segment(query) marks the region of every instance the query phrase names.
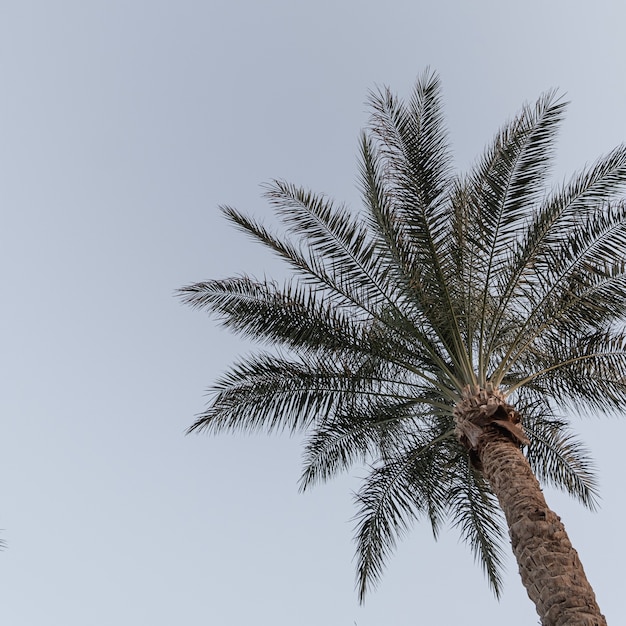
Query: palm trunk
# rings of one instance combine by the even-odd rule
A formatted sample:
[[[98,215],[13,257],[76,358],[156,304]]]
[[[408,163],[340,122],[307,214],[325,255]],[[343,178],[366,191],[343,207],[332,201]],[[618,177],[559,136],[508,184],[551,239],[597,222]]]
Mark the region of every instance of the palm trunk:
[[[498,389],[489,384],[484,388],[466,388],[462,399],[455,408],[456,427],[460,442],[468,449],[474,464],[481,469],[504,513],[508,526],[513,550],[524,586],[535,605],[543,626],[606,626],[606,621],[600,610],[577,553],[573,547],[559,518],[547,505],[539,484],[526,458],[520,450],[520,445],[528,443],[520,424],[521,416]]]
[[[494,430],[483,435],[478,449],[478,453],[484,475],[498,499],[507,521],[514,554],[517,560],[522,581],[530,598],[535,604],[543,626],[606,626],[606,620],[600,610],[577,553],[571,544],[560,518],[548,507],[539,484],[519,447],[506,434]]]

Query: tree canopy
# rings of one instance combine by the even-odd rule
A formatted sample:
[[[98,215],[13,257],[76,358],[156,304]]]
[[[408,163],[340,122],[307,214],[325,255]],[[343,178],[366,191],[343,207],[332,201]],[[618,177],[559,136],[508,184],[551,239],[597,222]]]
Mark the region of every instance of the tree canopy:
[[[626,205],[620,196],[626,182],[626,145],[617,148],[560,185],[549,185],[556,135],[567,105],[554,91],[545,94],[506,123],[467,173],[454,172],[443,111],[440,81],[435,73],[426,71],[405,103],[385,88],[369,94],[370,122],[360,138],[360,212],[280,179],[266,185],[265,196],[282,226],[274,229],[228,205],[221,210],[235,226],[279,256],[292,272],[283,284],[246,274],[194,284],[179,290],[184,302],[212,312],[227,329],[268,346],[234,364],[212,387],[212,399],[190,431],[298,431],[306,434],[301,489],[306,489],[356,465],[370,468],[357,494],[356,536],[359,597],[380,578],[387,557],[415,520],[427,520],[436,536],[446,522],[455,526],[477,556],[496,595],[500,592],[504,524],[497,500],[470,448],[462,442],[454,412],[470,389],[498,388],[523,421],[516,436],[538,480],[562,489],[590,508],[596,507],[597,487],[588,453],[570,429],[567,418],[574,412],[622,413],[626,395],[626,336],[623,329],[626,310]]]

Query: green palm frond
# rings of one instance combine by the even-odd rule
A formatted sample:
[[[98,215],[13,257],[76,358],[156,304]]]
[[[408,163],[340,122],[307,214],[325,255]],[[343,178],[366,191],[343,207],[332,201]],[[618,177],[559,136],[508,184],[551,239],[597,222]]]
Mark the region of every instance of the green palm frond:
[[[531,442],[526,454],[533,471],[539,480],[556,487],[575,497],[592,511],[598,508],[598,488],[593,466],[589,458],[589,452],[569,430],[566,423],[557,419],[549,420],[543,415],[540,419],[526,419],[524,429]]]
[[[305,190],[281,181],[275,181],[267,189],[265,195],[276,210],[276,214],[286,226],[287,232],[298,237],[299,242],[310,250],[310,257],[321,259],[327,272],[337,284],[366,295],[364,299],[371,308],[378,308],[383,304],[388,307],[397,307],[393,285],[380,270],[385,267],[377,248],[364,224],[356,219],[343,207],[337,207],[331,201]]]
[[[371,396],[360,402],[357,401],[341,413],[325,420],[313,430],[306,443],[304,453],[304,469],[300,481],[301,489],[305,490],[317,482],[322,482],[357,465],[372,462],[379,457],[379,451],[394,451],[410,434],[416,415],[425,414],[424,408],[410,396],[382,394],[377,397]]]
[[[433,234],[445,227],[444,219],[446,212],[444,202],[451,173],[450,149],[443,117],[443,106],[440,80],[436,74],[427,70],[417,82],[408,104],[401,102],[387,88],[370,94],[370,107],[372,111],[370,126],[373,134],[379,141],[383,157],[387,166],[387,171],[402,208],[406,213],[409,231],[414,233],[428,247]],[[426,225],[428,232],[420,234],[416,231]]]
[[[405,224],[394,203],[393,192],[387,186],[382,159],[374,140],[363,132],[361,138],[361,187],[364,203],[368,210],[371,227],[378,244],[377,253],[381,259],[388,259],[385,265],[388,277],[398,285],[399,289],[397,306],[405,315],[410,314],[413,320],[429,330],[429,321],[422,305],[428,300],[427,294],[422,290],[422,283],[417,277],[412,251],[408,243],[410,239],[404,231]]]
[[[538,379],[550,397],[564,406],[579,407],[580,410],[590,409],[621,414],[626,398],[626,386],[624,382],[624,372],[626,372],[626,334],[595,333],[585,336],[562,333],[558,336],[554,336],[536,360],[540,365],[543,361],[544,367],[527,377]],[[522,380],[518,384],[525,384],[526,380]]]
[[[570,237],[570,227],[579,226],[581,219],[596,211],[623,189],[626,184],[626,146],[620,146],[605,157],[600,159],[591,167],[575,175],[571,180],[542,203],[538,210],[529,214],[530,223],[519,232],[519,245],[515,246],[510,265],[509,274],[499,295],[500,304],[499,311],[492,326],[497,325],[512,306],[520,306],[532,309],[525,304],[542,285],[542,270],[549,266],[549,257],[566,247],[564,240]]]
[[[395,223],[407,254],[408,279],[418,297],[421,309],[458,368],[472,381],[475,377],[465,351],[457,318],[458,308],[449,291],[456,269],[445,243],[450,239],[451,207],[446,202],[450,177],[450,154],[442,114],[441,91],[438,77],[427,71],[417,85],[408,106],[399,101],[387,90],[369,95],[372,110],[371,131],[384,161],[384,171],[395,206]],[[432,306],[436,302],[446,303],[444,316],[440,307]]]
[[[477,560],[481,565],[496,597],[500,597],[502,589],[502,571],[504,555],[502,544],[504,538],[502,516],[499,512],[498,504],[481,474],[471,466],[467,457],[463,456],[456,467],[456,475],[448,497],[448,505],[451,512],[453,526],[460,529],[462,538],[468,543]]]
[[[352,372],[324,359],[290,360],[270,353],[260,353],[235,364],[210,390],[212,400],[206,411],[200,414],[190,430],[208,430],[213,433],[233,430],[270,432],[278,430],[301,431],[313,424],[322,416],[329,414],[344,403],[351,401],[354,393],[367,393],[373,382],[352,376]]]
[[[360,600],[364,598],[366,591],[380,579],[386,560],[394,550],[397,542],[410,528],[416,519],[423,516],[429,518],[435,536],[445,515],[445,465],[437,458],[440,454],[439,440],[435,439],[429,443],[416,441],[410,450],[404,451],[382,465],[373,468],[355,497],[358,506],[356,535],[357,549],[357,584]],[[443,432],[439,438],[450,436]]]
[[[474,281],[482,282],[482,294],[479,298],[480,305],[474,312],[477,319],[472,321],[471,328],[479,327],[477,352],[479,357],[478,367],[481,383],[485,384],[487,377],[486,366],[481,357],[489,352],[494,337],[498,337],[498,327],[505,315],[502,302],[494,306],[494,298],[506,290],[511,251],[528,217],[528,207],[534,205],[543,191],[543,186],[551,161],[552,146],[565,106],[550,93],[542,97],[533,108],[528,106],[498,133],[492,145],[470,175],[465,203],[469,210],[468,220],[471,256],[464,261],[473,269]]]
[[[591,166],[574,175],[554,193],[550,194],[533,217],[533,223],[523,234],[527,243],[524,247],[529,258],[533,258],[537,252],[544,252],[562,244],[563,238],[569,236],[569,228],[585,217],[622,193],[626,185],[626,144],[617,147],[607,155],[600,158]]]
[[[278,345],[316,350],[323,348],[330,350],[351,349],[363,351],[369,334],[368,326],[343,313],[341,309],[322,299],[309,289],[290,281],[281,288],[274,282],[258,281],[246,276],[233,279],[207,281],[179,290],[183,301],[196,308],[208,309],[217,314],[226,327],[245,336]]]
[[[594,213],[570,228],[570,236],[541,261],[533,271],[535,275],[516,302],[524,319],[520,322],[515,338],[509,342],[507,353],[502,359],[493,377],[496,381],[506,373],[507,369],[514,366],[517,359],[522,358],[545,336],[573,328],[583,330],[603,326],[620,319],[626,311],[626,293],[623,280],[624,262],[622,258],[615,258],[615,250],[623,249],[626,244],[626,209],[621,202],[618,206],[601,207]]]
[[[276,235],[259,222],[243,214],[231,207],[223,206],[222,210],[226,217],[240,229],[270,249],[291,267],[301,278],[313,288],[324,290],[336,305],[352,307],[360,311],[361,315],[376,317],[377,311],[369,300],[369,289],[361,290],[358,285],[347,284],[341,280],[341,275],[328,269],[327,264],[323,259],[309,253],[289,237]]]

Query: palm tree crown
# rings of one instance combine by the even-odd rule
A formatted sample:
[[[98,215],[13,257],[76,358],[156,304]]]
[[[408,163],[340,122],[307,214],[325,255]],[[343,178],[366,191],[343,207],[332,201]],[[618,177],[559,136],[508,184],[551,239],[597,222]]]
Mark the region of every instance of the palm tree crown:
[[[468,174],[453,173],[438,76],[426,71],[405,103],[385,89],[370,94],[371,120],[360,141],[360,188],[364,207],[359,215],[325,197],[278,180],[267,186],[265,195],[283,226],[278,232],[228,206],[221,209],[231,222],[276,253],[294,272],[284,284],[243,276],[194,284],[179,291],[185,303],[211,311],[231,330],[272,346],[237,363],[214,385],[211,403],[189,430],[286,430],[306,433],[302,490],[358,464],[370,468],[357,495],[357,566],[360,597],[380,576],[387,555],[415,519],[427,519],[436,535],[443,523],[453,523],[477,555],[496,594],[499,590],[503,518],[472,441],[473,425],[458,418],[476,391],[495,393],[511,410],[511,419],[498,420],[524,453],[538,480],[562,488],[593,509],[597,489],[586,450],[570,432],[565,416],[571,410],[619,412],[625,404],[626,338],[623,321],[626,313],[626,205],[617,198],[626,180],[626,148],[622,145],[557,188],[546,189],[556,135],[566,104],[551,91],[506,123]]]

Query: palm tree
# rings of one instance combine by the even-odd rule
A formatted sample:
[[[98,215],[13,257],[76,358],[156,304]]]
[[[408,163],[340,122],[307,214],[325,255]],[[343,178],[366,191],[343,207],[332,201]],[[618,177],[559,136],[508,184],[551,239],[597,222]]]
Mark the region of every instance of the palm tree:
[[[606,624],[584,570],[558,516],[547,506],[538,481],[561,488],[592,509],[596,503],[596,485],[587,452],[571,432],[565,417],[573,412],[620,412],[626,401],[626,336],[623,322],[626,311],[626,204],[616,197],[626,182],[626,146],[619,147],[557,188],[546,190],[556,134],[566,104],[550,91],[504,126],[467,175],[452,173],[438,76],[426,71],[405,103],[384,88],[370,94],[371,120],[360,141],[360,185],[364,210],[358,215],[326,198],[279,180],[267,185],[266,196],[283,226],[276,231],[228,206],[221,208],[229,221],[280,256],[291,267],[291,277],[283,285],[246,275],[190,285],[180,290],[181,298],[193,307],[211,310],[227,328],[271,347],[240,361],[214,385],[211,402],[189,431],[296,431],[306,433],[302,490],[356,465],[370,468],[357,496],[357,573],[360,599],[381,574],[384,563],[399,537],[415,519],[427,519],[435,534],[446,521],[457,527],[478,558],[495,593],[499,595],[504,517],[523,583],[545,625]]]

